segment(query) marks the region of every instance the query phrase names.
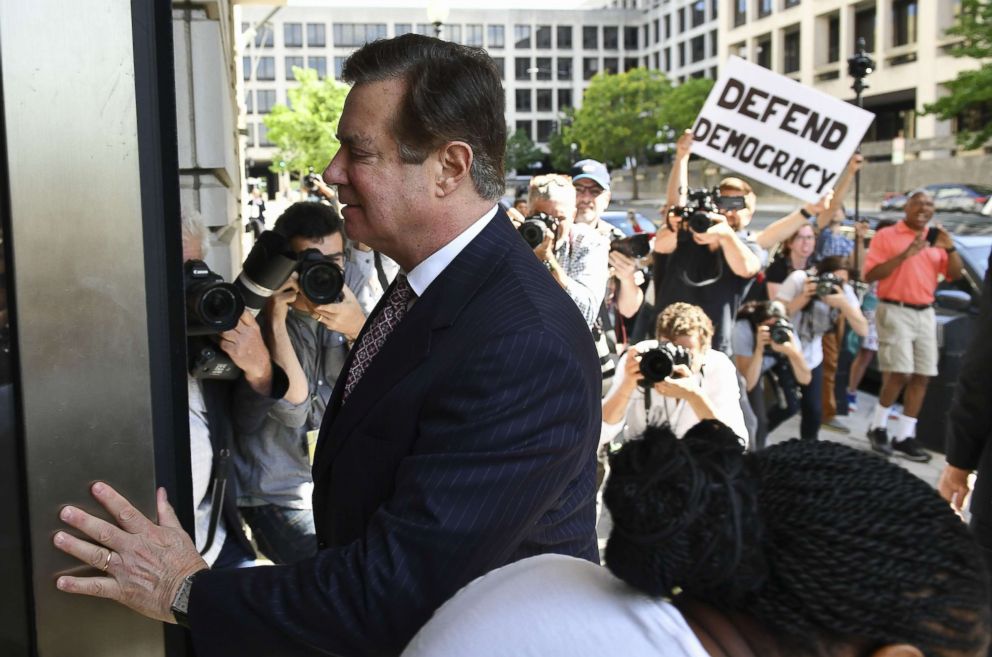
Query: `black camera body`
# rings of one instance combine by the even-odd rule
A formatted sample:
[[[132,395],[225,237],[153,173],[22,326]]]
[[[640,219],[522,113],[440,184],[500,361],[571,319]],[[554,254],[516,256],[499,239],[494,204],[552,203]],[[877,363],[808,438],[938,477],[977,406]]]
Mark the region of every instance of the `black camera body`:
[[[285,236],[268,229],[260,235],[243,263],[242,271],[235,282],[243,297],[246,307],[253,315],[257,315],[264,306],[268,298],[280,288],[298,266],[298,258]]]
[[[560,220],[545,213],[537,213],[527,217],[518,229],[519,232],[529,246],[533,249],[537,247],[543,242],[546,231],[550,231],[553,235],[557,236],[558,229],[560,225]]]
[[[615,251],[632,258],[639,259],[646,257],[651,253],[651,244],[650,242],[652,235],[647,233],[640,233],[627,237],[614,239],[610,245],[610,250]]]
[[[718,187],[710,189],[694,189],[689,191],[687,203],[685,207],[676,207],[672,211],[682,218],[682,225],[683,230],[699,233],[704,233],[716,223],[707,214],[741,210],[745,208],[745,198],[741,196],[721,196]]]
[[[344,274],[342,268],[316,249],[308,249],[299,254],[299,261],[296,268],[300,290],[310,301],[317,305],[323,305],[340,301],[344,283]]]
[[[237,325],[244,310],[245,304],[239,291],[234,285],[224,282],[221,276],[211,271],[204,261],[191,259],[184,264],[184,284],[186,300],[187,334],[191,336],[216,334],[233,328]]]
[[[843,281],[832,272],[825,273],[808,277],[808,280],[816,283],[815,297],[820,298],[839,292],[843,289]]]
[[[777,344],[784,344],[790,341],[793,331],[793,327],[789,321],[780,317],[769,327],[771,340]]]
[[[312,172],[304,176],[302,183],[305,189],[309,191],[316,191],[319,187],[319,183],[322,182],[321,177],[317,174]]]
[[[649,386],[662,381],[669,377],[677,365],[691,366],[691,354],[685,347],[669,342],[662,342],[659,346],[642,353],[639,365],[640,371],[643,378],[643,385]]]

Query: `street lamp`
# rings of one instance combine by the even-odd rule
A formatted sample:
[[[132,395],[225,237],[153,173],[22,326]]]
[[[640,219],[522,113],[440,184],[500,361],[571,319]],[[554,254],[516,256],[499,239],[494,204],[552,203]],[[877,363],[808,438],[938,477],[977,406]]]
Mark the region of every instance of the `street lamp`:
[[[859,108],[863,106],[862,92],[869,87],[863,80],[874,71],[875,62],[865,51],[866,43],[864,37],[859,37],[857,43],[857,52],[848,59],[848,74],[855,79],[852,88],[856,95],[856,103]],[[859,205],[860,201],[860,168],[855,175],[855,202],[854,209],[856,221],[860,219]],[[855,262],[855,271],[859,269],[859,263]],[[855,153],[860,153],[860,143]]]
[[[441,38],[442,26],[447,19],[449,14],[449,8],[444,0],[431,0],[427,6],[428,21],[433,25],[436,38]]]

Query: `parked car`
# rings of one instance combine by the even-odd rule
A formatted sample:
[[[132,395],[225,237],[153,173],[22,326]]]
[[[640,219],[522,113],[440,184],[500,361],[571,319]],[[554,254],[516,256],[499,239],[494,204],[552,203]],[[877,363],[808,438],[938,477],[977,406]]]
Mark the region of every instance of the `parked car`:
[[[902,211],[909,196],[916,191],[924,191],[933,197],[936,210],[940,212],[950,212],[955,211],[973,213],[982,213],[984,208],[992,197],[992,187],[981,185],[949,183],[927,185],[908,193],[893,196],[882,201],[880,208],[884,211]]]
[[[945,281],[938,285],[935,303],[939,357],[938,375],[931,379],[917,425],[917,437],[928,449],[943,452],[948,413],[966,349],[971,340],[980,303],[982,287],[992,246],[992,224],[987,219],[972,216],[954,218],[943,222],[945,228],[951,233],[954,244],[962,258],[964,269],[961,278],[955,281]],[[881,379],[876,359],[870,367],[866,378],[878,383]]]
[[[657,228],[653,223],[642,214],[633,210],[624,211],[607,211],[602,214],[602,219],[621,230],[625,236],[630,236],[637,233],[652,233],[656,232]]]

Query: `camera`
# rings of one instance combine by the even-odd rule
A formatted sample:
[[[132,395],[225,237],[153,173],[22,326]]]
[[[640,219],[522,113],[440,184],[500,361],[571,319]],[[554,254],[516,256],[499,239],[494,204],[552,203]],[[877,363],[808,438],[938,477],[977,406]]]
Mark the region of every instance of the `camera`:
[[[816,284],[815,295],[818,299],[838,292],[842,289],[843,281],[830,271],[816,276],[810,276],[808,279]]]
[[[237,325],[244,310],[245,304],[239,291],[234,285],[224,282],[221,276],[211,271],[202,260],[189,260],[184,265],[184,284],[186,301],[187,335],[191,336],[216,334],[233,328]]]
[[[715,187],[711,189],[695,189],[689,191],[686,206],[673,208],[673,212],[681,217],[683,229],[698,233],[704,233],[716,223],[707,214],[716,213],[745,209],[745,198],[741,196],[723,196],[719,194],[719,188]]]
[[[666,342],[641,354],[639,366],[644,385],[649,386],[662,381],[670,376],[677,365],[691,366],[691,353],[683,347],[670,342]]]
[[[632,258],[638,259],[643,258],[649,255],[651,251],[651,247],[650,240],[652,236],[647,233],[641,233],[627,237],[614,239],[610,245],[610,250],[615,251]]]
[[[546,231],[551,231],[552,235],[556,235],[560,224],[560,220],[544,213],[537,213],[526,218],[519,228],[519,232],[532,250],[543,242]]]
[[[777,344],[784,344],[790,341],[792,336],[793,328],[790,322],[782,318],[779,318],[769,327],[771,340]]]
[[[298,258],[285,237],[270,230],[262,232],[245,260],[242,272],[234,282],[243,297],[245,305],[253,315],[257,315],[269,297],[276,292],[289,277],[298,265]]]
[[[304,176],[302,183],[305,189],[312,192],[317,190],[322,180],[318,174],[312,172]]]
[[[296,268],[300,290],[308,299],[316,305],[322,305],[339,301],[344,285],[344,270],[317,249],[308,249],[299,254],[299,261]]]

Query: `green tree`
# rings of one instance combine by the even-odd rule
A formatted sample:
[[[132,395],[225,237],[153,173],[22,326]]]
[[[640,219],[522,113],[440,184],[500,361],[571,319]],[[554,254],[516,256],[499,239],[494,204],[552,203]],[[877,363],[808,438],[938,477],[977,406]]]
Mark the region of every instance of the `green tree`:
[[[534,163],[542,161],[545,156],[544,152],[534,144],[524,130],[518,130],[507,139],[505,164],[506,168],[521,172],[529,170]]]
[[[591,157],[617,165],[631,157],[633,178],[633,198],[638,199],[638,161],[643,158],[647,148],[656,141],[658,131],[665,123],[663,113],[664,98],[671,90],[671,86],[664,74],[658,71],[637,68],[615,75],[600,73],[593,78],[584,96],[582,107],[576,110],[570,130],[572,140],[578,143],[582,151]]]
[[[684,130],[692,127],[702,107],[714,84],[713,80],[706,78],[692,78],[673,88],[665,97],[661,113],[665,124],[670,128],[675,131],[676,135],[681,134]]]
[[[958,22],[951,28],[947,30],[947,34],[962,37],[961,42],[951,51],[954,57],[967,57],[983,62],[979,69],[960,72],[956,79],[947,83],[948,95],[931,104],[924,105],[924,113],[934,114],[945,121],[962,115],[966,120],[960,126],[956,139],[968,149],[978,148],[992,137],[992,122],[980,118],[992,111],[992,3],[987,0],[961,0]],[[969,116],[976,117],[974,121],[967,121]]]
[[[289,106],[277,104],[263,120],[268,130],[268,136],[277,149],[273,162],[272,170],[277,172],[285,169],[303,174],[312,169],[322,171],[341,146],[335,135],[349,87],[331,78],[320,81],[315,70],[293,67],[293,75],[300,85],[287,91]]]

